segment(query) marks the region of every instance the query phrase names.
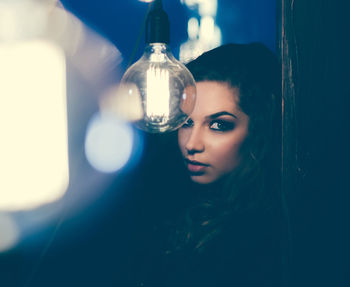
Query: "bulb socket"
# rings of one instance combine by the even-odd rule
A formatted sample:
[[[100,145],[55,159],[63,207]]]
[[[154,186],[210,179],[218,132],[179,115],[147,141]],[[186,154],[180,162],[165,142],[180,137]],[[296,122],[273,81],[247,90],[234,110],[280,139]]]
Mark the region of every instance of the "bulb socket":
[[[146,22],[145,39],[146,44],[155,43],[162,43],[169,44],[170,34],[170,26],[168,17],[166,13],[163,9],[161,0],[156,0],[152,3],[152,7],[149,13],[148,13]]]

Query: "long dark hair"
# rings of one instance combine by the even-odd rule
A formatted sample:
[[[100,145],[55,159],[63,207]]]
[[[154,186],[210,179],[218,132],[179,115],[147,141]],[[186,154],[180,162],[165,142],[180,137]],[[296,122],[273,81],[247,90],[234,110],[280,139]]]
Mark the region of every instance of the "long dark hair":
[[[239,89],[239,106],[249,117],[248,135],[241,149],[241,163],[232,173],[219,182],[206,188],[212,189],[207,192],[200,191],[194,201],[186,210],[175,228],[176,233],[172,238],[174,247],[178,249],[185,247],[199,252],[225,228],[225,224],[232,215],[253,212],[268,212],[280,204],[281,131],[281,114],[280,72],[277,59],[271,51],[259,42],[251,44],[227,44],[214,49],[203,54],[191,62],[187,66],[197,82],[206,81],[214,81],[228,83],[230,87]]]

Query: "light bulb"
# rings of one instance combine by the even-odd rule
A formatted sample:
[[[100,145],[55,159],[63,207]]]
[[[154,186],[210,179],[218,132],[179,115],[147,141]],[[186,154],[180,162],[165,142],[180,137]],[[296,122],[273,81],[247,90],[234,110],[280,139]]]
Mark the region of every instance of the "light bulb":
[[[175,59],[167,45],[163,43],[152,43],[147,46],[141,59],[129,68],[124,75],[121,82],[121,90],[125,94],[121,97],[129,96],[136,105],[129,107],[139,111],[135,119],[138,127],[149,132],[162,132],[174,130],[184,123],[188,116],[192,112],[194,105],[196,92],[194,79],[185,66]],[[135,96],[140,99],[135,101]]]
[[[153,8],[148,15],[146,26],[146,47],[143,56],[127,70],[122,79],[118,95],[120,98],[119,103],[129,103],[128,108],[124,105],[118,109],[131,120],[135,121],[137,127],[148,132],[156,133],[170,131],[174,130],[184,123],[194,108],[196,93],[195,82],[192,75],[184,65],[173,56],[168,45],[169,37],[169,23],[167,15],[162,8],[161,1],[156,0],[153,4]]]

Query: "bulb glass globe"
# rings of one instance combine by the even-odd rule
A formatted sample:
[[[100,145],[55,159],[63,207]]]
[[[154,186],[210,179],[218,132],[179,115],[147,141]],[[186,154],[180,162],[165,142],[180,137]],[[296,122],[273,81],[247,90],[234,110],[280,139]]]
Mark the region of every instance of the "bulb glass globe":
[[[194,107],[196,94],[195,82],[192,75],[182,63],[176,60],[167,44],[161,43],[151,43],[145,49],[143,56],[127,70],[122,79],[118,97],[123,98],[123,102],[129,102],[134,104],[123,107],[123,113],[127,115],[132,114],[137,127],[148,132],[155,133],[171,131],[176,129],[185,122]],[[128,109],[135,109],[138,113],[135,119],[135,113],[131,113]],[[130,101],[124,100],[129,98]]]

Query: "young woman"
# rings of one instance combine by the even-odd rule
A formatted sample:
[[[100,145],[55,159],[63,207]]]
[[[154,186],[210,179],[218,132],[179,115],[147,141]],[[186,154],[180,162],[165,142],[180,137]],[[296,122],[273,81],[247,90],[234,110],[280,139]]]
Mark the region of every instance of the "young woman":
[[[168,240],[164,243],[155,243],[162,251],[158,258],[154,250],[149,254],[161,262],[154,265],[152,274],[141,280],[144,286],[269,286],[283,286],[283,270],[284,228],[281,204],[280,185],[281,123],[280,74],[277,61],[273,53],[260,43],[242,45],[230,44],[222,46],[205,53],[187,65],[196,80],[197,96],[195,107],[188,120],[178,131],[178,143],[189,182],[185,184],[183,180],[172,189],[182,194],[181,200],[186,202],[182,209],[178,208],[168,226],[162,230]],[[180,171],[170,171],[171,183],[179,182]],[[148,269],[146,262],[142,267]]]

